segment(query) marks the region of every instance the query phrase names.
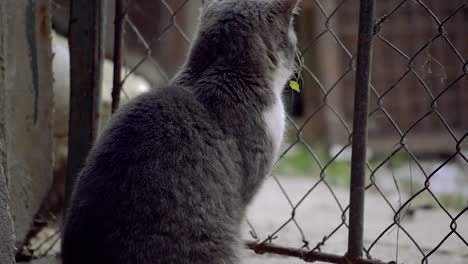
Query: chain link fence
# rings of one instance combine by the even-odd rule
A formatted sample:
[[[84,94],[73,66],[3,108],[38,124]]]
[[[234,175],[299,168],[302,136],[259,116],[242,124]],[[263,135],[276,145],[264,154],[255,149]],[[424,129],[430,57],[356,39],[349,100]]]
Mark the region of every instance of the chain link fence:
[[[279,162],[298,149],[304,150],[315,170],[302,193],[290,192],[282,177],[271,176],[277,190],[275,196],[284,200],[287,205],[281,216],[282,221],[259,232],[255,218],[248,222],[248,247],[259,253],[272,253],[301,258],[306,261],[321,261],[335,263],[383,263],[379,260],[414,263],[439,262],[438,252],[448,252],[444,248],[454,246],[462,258],[466,260],[468,252],[467,232],[468,208],[466,195],[457,206],[450,204],[434,190],[431,183],[444,176],[443,169],[457,163],[466,181],[468,121],[462,114],[468,110],[467,72],[468,38],[466,23],[468,19],[468,1],[454,0],[445,2],[412,0],[394,1],[379,1],[363,0],[360,7],[355,1],[346,0],[324,1],[302,1],[302,13],[297,19],[297,29],[300,41],[298,63],[302,65],[302,71],[295,76],[302,89],[300,94],[287,89],[285,97],[291,113],[288,117],[290,134]],[[121,77],[117,75],[114,98],[117,98],[119,86],[126,90],[126,79],[133,74],[146,74],[142,69],[146,63],[158,71],[150,79],[154,86],[169,81],[182,63],[194,34],[198,7],[202,2],[197,0],[174,1],[159,0],[150,4],[143,1],[117,1],[117,30],[122,25],[122,47],[116,46],[115,54],[126,68]],[[304,208],[311,199],[328,199],[333,207],[325,229],[312,232],[308,229],[322,225],[310,218],[304,218]],[[437,211],[438,220],[421,232],[416,221],[427,221],[413,216],[422,210]],[[346,168],[341,175],[351,186],[350,194],[337,185],[333,175],[337,162]],[[367,211],[374,211],[377,207],[388,214],[385,222],[377,223]],[[439,163],[429,165],[423,160],[430,155],[437,155]],[[152,9],[157,11],[157,19],[152,19],[150,24],[144,24]],[[366,148],[377,153],[375,158],[366,158]],[[438,233],[438,237],[427,242],[428,232]],[[335,243],[346,244],[348,238],[348,248],[337,247]],[[404,256],[404,247],[411,248],[407,251],[410,256]],[[396,165],[401,158],[405,161],[403,166]],[[318,146],[327,145],[325,153]],[[369,146],[365,139],[369,130]],[[369,91],[366,83],[372,78]],[[116,74],[121,66],[116,62]],[[368,230],[367,225],[377,226]],[[357,101],[352,99],[356,91]],[[352,151],[353,160],[348,157]]]
[[[273,255],[294,257],[309,262],[320,261],[332,263],[465,263],[468,258],[468,164],[467,153],[468,119],[462,114],[468,112],[468,26],[468,0],[403,0],[385,1],[361,0],[361,6],[350,0],[303,0],[296,24],[299,41],[297,62],[302,69],[294,78],[300,84],[301,93],[286,88],[284,97],[288,110],[289,133],[275,171],[249,210],[244,236],[246,247],[261,255],[254,258],[269,263],[296,263],[291,259],[274,262]],[[194,36],[201,0],[115,0],[108,3],[115,12],[115,38],[108,38],[107,57],[114,57],[113,109],[118,107],[120,95],[123,102],[145,89],[134,90],[137,85],[130,79],[138,75],[146,80],[144,87],[159,87],[170,80],[182,64]],[[58,239],[58,231],[52,237]]]

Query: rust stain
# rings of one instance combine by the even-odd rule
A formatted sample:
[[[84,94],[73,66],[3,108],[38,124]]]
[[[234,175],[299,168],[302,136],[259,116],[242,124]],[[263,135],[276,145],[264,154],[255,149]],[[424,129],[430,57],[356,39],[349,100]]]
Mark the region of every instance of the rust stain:
[[[41,3],[38,9],[40,22],[39,27],[40,25],[40,35],[44,38],[48,38],[48,37],[50,33],[48,25],[48,9],[46,4],[45,3]]]
[[[54,137],[58,139],[64,139],[68,138],[68,132],[56,132],[55,134],[54,132]]]

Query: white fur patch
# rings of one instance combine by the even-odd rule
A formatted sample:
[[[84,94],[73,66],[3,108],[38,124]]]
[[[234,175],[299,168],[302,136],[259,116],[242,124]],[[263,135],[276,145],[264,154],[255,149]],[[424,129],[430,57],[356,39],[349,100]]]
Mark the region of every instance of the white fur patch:
[[[292,73],[290,69],[289,70],[281,60],[279,66],[273,77],[271,85],[274,92],[275,97],[275,101],[273,105],[269,107],[265,113],[264,111],[264,118],[267,128],[267,132],[270,136],[272,140],[275,159],[278,157],[280,148],[282,142],[285,129],[285,118],[284,105],[281,96],[283,90],[285,85],[289,79]]]

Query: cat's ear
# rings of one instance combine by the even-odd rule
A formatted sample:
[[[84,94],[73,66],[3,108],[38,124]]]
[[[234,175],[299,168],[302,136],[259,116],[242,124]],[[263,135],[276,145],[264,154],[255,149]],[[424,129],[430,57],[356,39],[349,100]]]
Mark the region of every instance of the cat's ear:
[[[298,5],[301,0],[276,0],[276,9],[275,11],[284,18],[288,22],[292,20],[294,13],[296,13],[298,6]]]

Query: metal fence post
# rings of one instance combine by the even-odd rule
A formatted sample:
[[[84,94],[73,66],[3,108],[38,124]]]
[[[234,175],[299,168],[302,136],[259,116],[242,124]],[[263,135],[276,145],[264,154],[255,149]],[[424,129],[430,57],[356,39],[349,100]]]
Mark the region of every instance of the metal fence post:
[[[68,204],[71,192],[76,176],[81,169],[88,153],[91,148],[97,133],[98,124],[100,93],[100,88],[103,58],[103,25],[104,7],[105,1],[96,0],[90,1],[83,1],[75,0],[71,2],[69,35],[70,57],[70,103],[68,157],[68,163],[66,187],[66,205]]]
[[[351,260],[359,259],[362,255],[363,249],[364,206],[365,186],[366,155],[367,139],[367,125],[371,59],[373,34],[374,4],[374,0],[360,0],[360,7],[358,49],[355,90],[352,145],[351,181],[350,192],[349,225],[348,247],[347,258]]]
[[[116,111],[119,106],[120,102],[120,94],[122,87],[121,79],[123,47],[124,42],[123,35],[123,29],[126,13],[127,5],[126,1],[122,0],[116,0],[115,12],[114,31],[114,60],[113,77],[112,100],[112,114]]]

